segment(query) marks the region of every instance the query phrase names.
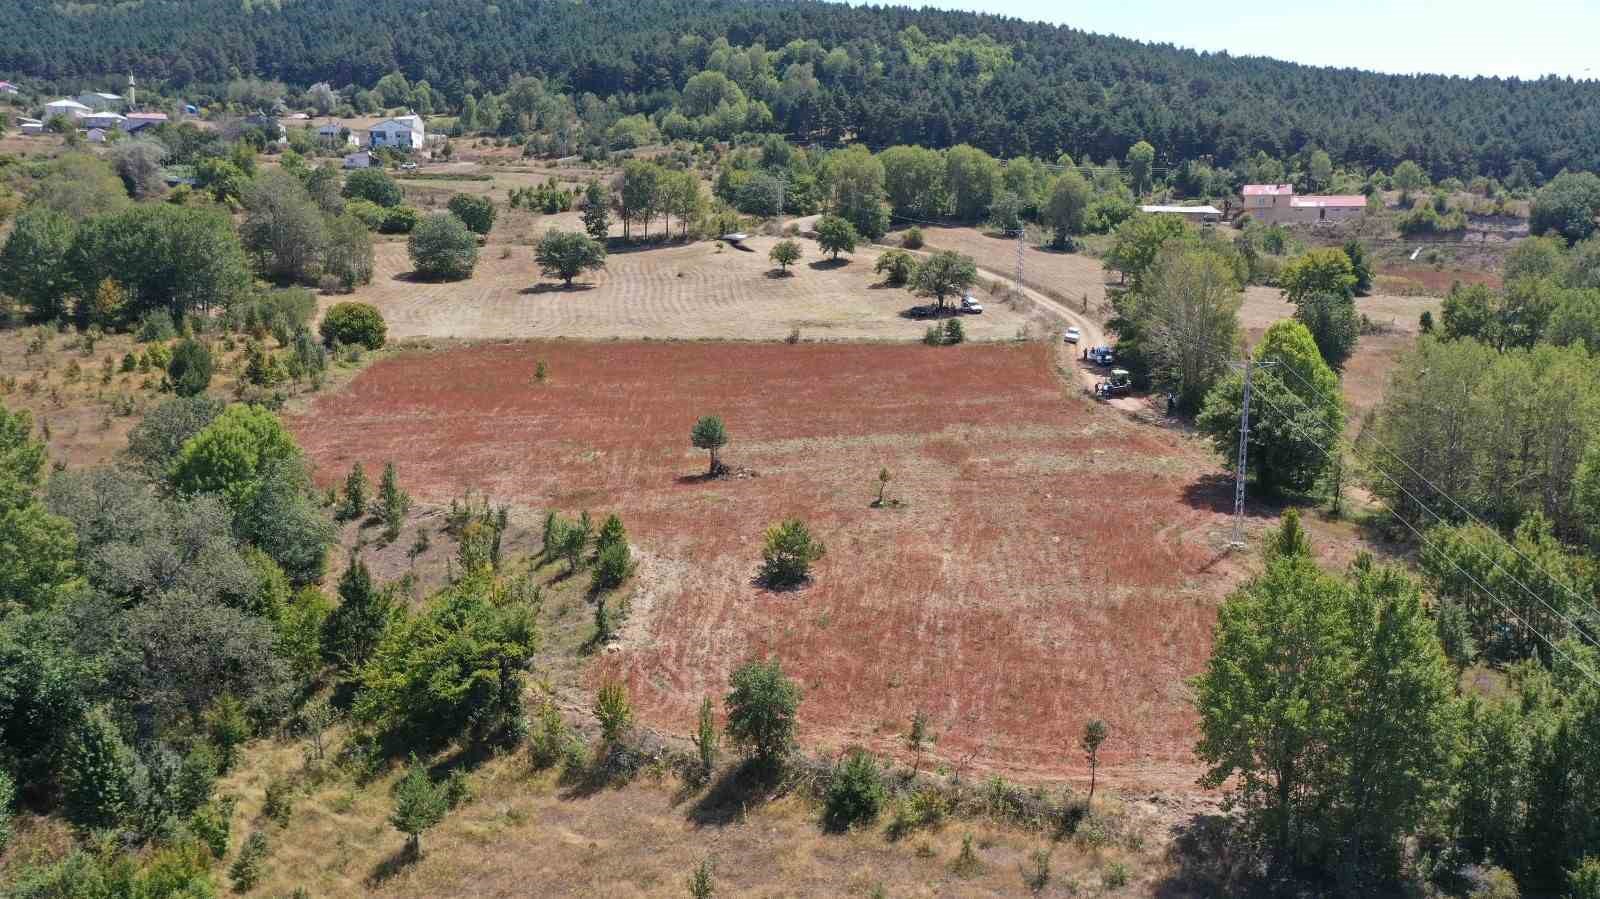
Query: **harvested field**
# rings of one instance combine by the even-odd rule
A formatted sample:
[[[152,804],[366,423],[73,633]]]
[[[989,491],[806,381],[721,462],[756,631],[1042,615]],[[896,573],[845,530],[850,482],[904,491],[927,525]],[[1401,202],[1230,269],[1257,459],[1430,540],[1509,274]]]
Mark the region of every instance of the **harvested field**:
[[[1080,773],[1081,755],[1071,750],[1086,719],[1103,716],[1113,730],[1103,756],[1123,783],[1188,787],[1196,772],[1190,756],[1195,722],[1184,684],[1207,656],[1217,600],[1238,579],[1239,560],[1223,556],[1232,488],[1204,476],[1217,468],[1209,452],[1177,431],[1150,428],[1084,398],[1054,371],[1053,347],[1043,344],[934,348],[921,346],[593,343],[560,341],[498,344],[402,354],[377,362],[340,392],[322,396],[290,423],[328,484],[359,460],[372,470],[393,459],[409,490],[439,504],[473,487],[522,507],[621,513],[643,560],[622,647],[600,664],[628,679],[647,722],[686,733],[702,695],[723,693],[730,669],[748,659],[775,653],[804,684],[803,728],[810,746],[894,745],[914,709],[931,715],[942,759],[1024,774]],[[803,517],[830,547],[808,589],[775,595],[752,584],[764,528],[787,515]],[[722,414],[732,435],[724,460],[750,476],[703,482],[705,454],[689,447],[688,432],[696,416]],[[870,509],[879,468],[887,466],[899,508]],[[531,377],[540,359],[549,366],[550,382],[536,387]]]
[[[1116,276],[1105,271],[1101,260],[1084,253],[1065,253],[1030,245],[1024,254],[1025,278],[1028,285],[1079,311],[1086,302],[1088,311],[1093,312],[1106,303],[1106,284],[1116,284]],[[968,227],[924,226],[923,231],[926,248],[953,250],[973,257],[979,266],[1007,277],[1014,276],[1016,261],[1016,241]],[[898,246],[900,237],[899,232],[887,239]]]
[[[905,290],[882,285],[872,270],[877,251],[863,250],[836,263],[824,260],[814,241],[802,241],[806,257],[785,276],[777,276],[766,255],[776,239],[759,237],[749,240],[750,252],[706,242],[614,251],[605,270],[564,290],[558,281],[540,278],[531,246],[493,245],[484,249],[472,279],[449,283],[413,282],[404,242],[379,242],[375,281],[350,297],[327,297],[325,305],[347,298],[372,303],[384,313],[391,337],[503,338],[508,337],[782,339],[797,327],[807,339],[858,339],[917,340],[928,323],[903,314],[922,301]],[[962,317],[969,340],[1011,340],[1029,319],[978,291],[988,308],[984,314]]]

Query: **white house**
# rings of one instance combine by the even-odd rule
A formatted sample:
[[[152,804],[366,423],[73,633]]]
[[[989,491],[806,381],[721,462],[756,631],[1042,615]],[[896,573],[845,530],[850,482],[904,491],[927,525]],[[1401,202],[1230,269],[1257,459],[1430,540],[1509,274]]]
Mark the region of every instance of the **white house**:
[[[388,147],[410,150],[418,150],[422,148],[426,139],[424,122],[418,115],[407,115],[385,120],[371,127],[368,132],[369,136],[368,145],[373,148]]]
[[[20,91],[19,87],[15,84],[8,81],[0,80],[0,94],[11,95],[17,95]]]
[[[28,119],[19,121],[18,126],[21,133],[33,135],[42,134],[44,130],[44,124],[38,120]]]
[[[375,159],[371,153],[363,150],[362,152],[354,153],[344,157],[343,164],[344,168],[349,169],[363,169],[371,167],[374,165],[381,165],[380,161]]]
[[[340,123],[329,123],[316,128],[316,134],[320,142],[327,145],[338,145],[342,143],[347,146],[354,147],[359,147],[360,143],[359,133]]]
[[[1223,212],[1210,205],[1191,206],[1171,205],[1146,205],[1140,207],[1141,212],[1149,214],[1176,215],[1187,220],[1210,223],[1220,221]]]
[[[92,92],[79,95],[76,101],[93,110],[100,111],[114,110],[121,107],[124,103],[124,98],[119,94],[100,92]]]
[[[58,116],[64,116],[70,119],[76,119],[93,111],[87,106],[72,99],[64,98],[45,104],[44,109],[44,117],[48,119]]]

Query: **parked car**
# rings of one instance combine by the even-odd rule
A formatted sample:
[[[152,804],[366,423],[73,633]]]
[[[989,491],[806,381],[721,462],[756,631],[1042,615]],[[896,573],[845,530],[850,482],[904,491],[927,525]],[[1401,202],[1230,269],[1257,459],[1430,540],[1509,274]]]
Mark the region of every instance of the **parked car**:
[[[1076,327],[1068,327],[1063,333],[1063,339],[1065,343],[1077,344],[1081,339],[1081,331]]]
[[[418,164],[413,162],[406,162],[399,166],[400,170],[408,172],[418,170]]]
[[[1115,353],[1113,348],[1105,346],[1099,346],[1090,349],[1089,354],[1089,360],[1101,366],[1111,366],[1115,361]]]
[[[1095,384],[1095,395],[1103,397],[1108,397],[1130,392],[1132,388],[1131,373],[1124,369],[1113,369],[1109,379]]]
[[[976,314],[980,314],[984,311],[983,307],[970,292],[962,296],[960,310],[965,313]]]

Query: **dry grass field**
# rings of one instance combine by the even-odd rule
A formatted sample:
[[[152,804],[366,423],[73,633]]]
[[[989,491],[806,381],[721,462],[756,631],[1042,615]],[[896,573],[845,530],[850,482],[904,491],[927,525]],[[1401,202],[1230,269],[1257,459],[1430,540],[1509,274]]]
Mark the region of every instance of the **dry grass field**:
[[[776,239],[756,236],[748,241],[749,251],[707,242],[648,247],[611,253],[606,269],[563,290],[559,281],[540,277],[531,246],[492,243],[483,249],[475,275],[462,282],[428,283],[413,280],[404,242],[379,242],[375,281],[349,297],[326,297],[325,304],[350,299],[371,303],[383,312],[392,337],[419,336],[469,338],[546,337],[662,339],[782,339],[797,327],[807,339],[917,340],[928,324],[904,313],[923,302],[905,290],[882,285],[871,269],[878,252],[864,249],[835,263],[825,259],[813,241],[801,239],[806,256],[781,277],[766,255]],[[1013,340],[1029,319],[979,291],[988,311],[962,317],[969,340]]]
[[[602,665],[628,679],[650,723],[684,733],[703,694],[721,694],[730,669],[750,658],[776,654],[805,685],[804,727],[807,744],[892,746],[917,708],[933,717],[941,758],[1028,775],[1082,774],[1073,743],[1087,718],[1105,717],[1115,735],[1103,753],[1117,781],[1186,787],[1192,783],[1193,714],[1183,685],[1206,658],[1216,602],[1234,581],[1239,561],[1222,555],[1231,492],[1199,474],[1217,469],[1210,453],[1178,432],[1151,428],[1084,398],[1062,379],[1045,344],[932,348],[919,345],[671,343],[507,342],[399,355],[377,362],[340,392],[319,397],[290,423],[327,483],[359,460],[372,470],[393,459],[418,497],[439,504],[474,488],[524,508],[621,513],[643,558],[623,647]],[[752,584],[763,528],[786,516],[802,516],[830,546],[812,587],[793,593],[771,594]],[[697,415],[722,414],[733,437],[724,457],[745,476],[703,482],[704,454],[689,447],[688,432]],[[891,470],[898,508],[870,509],[880,466]],[[549,382],[532,381],[537,361],[548,363]]]

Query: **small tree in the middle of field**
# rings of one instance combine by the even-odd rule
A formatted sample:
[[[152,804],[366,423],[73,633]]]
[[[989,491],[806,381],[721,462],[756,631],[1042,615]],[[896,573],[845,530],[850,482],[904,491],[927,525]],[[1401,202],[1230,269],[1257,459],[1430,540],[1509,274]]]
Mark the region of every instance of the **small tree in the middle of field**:
[[[825,545],[812,537],[806,525],[800,519],[788,519],[769,528],[764,535],[763,558],[759,578],[768,588],[779,589],[797,587],[810,579],[810,565],[825,555]]]
[[[912,289],[919,295],[934,298],[939,309],[943,311],[947,298],[959,294],[977,282],[977,271],[973,258],[950,251],[940,251],[927,258],[915,269],[910,282]]]
[[[769,252],[769,258],[780,267],[780,272],[787,273],[788,266],[798,262],[801,257],[801,250],[799,244],[793,240],[785,239],[776,244]]]
[[[829,252],[835,261],[841,252],[852,253],[860,239],[860,235],[852,223],[840,216],[834,215],[825,215],[818,222],[816,228],[818,245],[825,252]]]
[[[535,258],[541,269],[542,275],[562,278],[566,287],[571,287],[574,278],[586,271],[599,271],[606,267],[606,250],[603,244],[585,234],[574,232],[563,232],[552,229],[538,242]]]
[[[433,783],[424,768],[414,760],[409,772],[397,785],[394,792],[395,806],[389,822],[408,837],[407,850],[413,858],[421,858],[420,835],[441,822],[449,808],[444,786]]]
[[[1091,784],[1088,799],[1091,806],[1095,791],[1097,770],[1099,761],[1098,754],[1100,748],[1108,734],[1108,727],[1102,719],[1093,719],[1086,724],[1081,738],[1080,743],[1091,769]]]
[[[708,475],[715,476],[723,472],[724,468],[719,457],[719,450],[728,443],[728,434],[720,416],[704,416],[697,421],[691,433],[692,444],[695,448],[707,450],[710,455],[710,464]]]

